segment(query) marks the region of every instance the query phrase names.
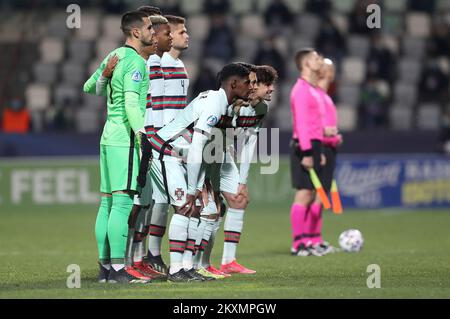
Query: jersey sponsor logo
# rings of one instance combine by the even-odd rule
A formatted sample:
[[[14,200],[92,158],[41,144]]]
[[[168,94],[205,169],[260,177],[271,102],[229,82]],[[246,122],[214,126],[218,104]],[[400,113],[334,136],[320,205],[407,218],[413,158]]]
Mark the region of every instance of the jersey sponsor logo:
[[[133,72],[132,76],[132,80],[136,82],[140,82],[142,79],[142,73],[141,75],[140,71],[137,70]]]
[[[184,192],[182,188],[177,188],[175,191],[175,195],[177,198],[177,200],[182,200],[183,196],[184,196]]]

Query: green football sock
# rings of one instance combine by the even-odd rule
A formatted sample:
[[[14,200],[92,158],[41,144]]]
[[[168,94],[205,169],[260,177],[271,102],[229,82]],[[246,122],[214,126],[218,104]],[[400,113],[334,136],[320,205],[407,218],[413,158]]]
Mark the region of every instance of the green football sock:
[[[111,260],[112,264],[124,264],[125,253],[128,235],[128,220],[133,204],[133,200],[130,195],[121,193],[115,193],[112,197],[112,206],[110,216],[108,223],[108,236],[111,252]]]
[[[95,234],[98,248],[99,258],[100,263],[104,264],[108,264],[110,261],[110,249],[107,232],[108,230],[108,221],[111,209],[112,203],[112,197],[105,196],[101,196],[101,199],[95,225]]]

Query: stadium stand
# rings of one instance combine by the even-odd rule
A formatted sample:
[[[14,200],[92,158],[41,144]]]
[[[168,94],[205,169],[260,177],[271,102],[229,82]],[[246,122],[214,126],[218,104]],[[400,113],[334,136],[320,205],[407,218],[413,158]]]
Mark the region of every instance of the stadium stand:
[[[292,62],[294,52],[302,47],[317,46],[337,63],[338,76],[333,97],[338,105],[342,131],[365,129],[366,123],[372,123],[375,127],[402,130],[413,128],[421,130],[437,130],[448,103],[450,52],[448,38],[450,34],[450,5],[448,0],[427,1],[426,6],[412,0],[380,1],[351,0],[329,1],[301,0],[238,0],[224,1],[182,0],[149,2],[161,7],[166,14],[181,14],[187,17],[190,45],[183,58],[194,84],[205,62],[213,72],[222,63],[237,59],[254,62],[268,37],[273,36],[270,54],[260,54],[268,64],[267,56],[281,56],[274,64],[283,75],[279,84],[280,90],[271,115],[271,125],[288,132],[291,128],[289,113],[289,90],[298,75]],[[59,1],[49,1],[44,7],[26,11],[27,6],[6,2],[2,3],[0,52],[5,67],[0,68],[1,109],[14,96],[19,95],[32,114],[33,130],[45,130],[50,127],[56,110],[67,112],[68,124],[64,129],[85,132],[101,131],[103,116],[102,107],[103,99],[82,94],[81,86],[105,55],[123,41],[120,31],[120,10],[136,8],[136,1],[117,1],[105,7],[98,6],[99,0],[84,0],[80,29],[72,30],[66,27],[67,14]],[[386,88],[383,94],[383,106],[386,120],[379,121],[368,118],[374,115],[360,108],[371,102],[361,100],[362,93],[372,80]],[[360,10],[369,3],[376,3],[382,6],[382,26],[381,30],[363,28],[369,13]],[[12,28],[10,24],[21,17],[36,21],[34,37],[26,29]],[[8,17],[8,12],[22,11],[22,15]],[[339,35],[346,41],[331,41]],[[422,101],[423,92],[432,92]],[[427,67],[431,64],[438,66],[430,71]],[[329,12],[327,16],[316,12]]]

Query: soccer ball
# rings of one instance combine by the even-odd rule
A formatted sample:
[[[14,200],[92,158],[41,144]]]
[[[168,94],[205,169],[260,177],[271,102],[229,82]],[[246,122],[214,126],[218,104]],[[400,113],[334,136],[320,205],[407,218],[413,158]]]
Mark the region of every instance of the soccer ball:
[[[363,246],[364,240],[360,231],[355,229],[351,229],[344,231],[339,237],[339,244],[343,251],[350,252],[357,252],[361,250]]]

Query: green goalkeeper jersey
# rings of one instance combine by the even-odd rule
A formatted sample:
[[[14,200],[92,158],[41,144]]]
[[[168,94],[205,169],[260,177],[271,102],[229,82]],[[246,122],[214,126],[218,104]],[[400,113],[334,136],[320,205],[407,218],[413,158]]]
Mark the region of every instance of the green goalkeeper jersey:
[[[114,70],[112,78],[108,82],[106,90],[107,102],[107,119],[103,131],[100,144],[114,146],[125,146],[129,147],[134,142],[135,135],[133,131],[144,127],[144,116],[146,105],[146,101],[149,83],[149,78],[145,59],[139,55],[135,49],[129,46],[125,46],[116,49],[109,54],[102,62],[100,66],[96,71],[84,85],[84,91],[87,93],[95,94],[96,83],[107,63],[109,57],[115,54],[120,58]],[[128,113],[125,103],[125,92],[134,92],[139,94],[139,104],[138,109],[131,109],[128,104]]]

